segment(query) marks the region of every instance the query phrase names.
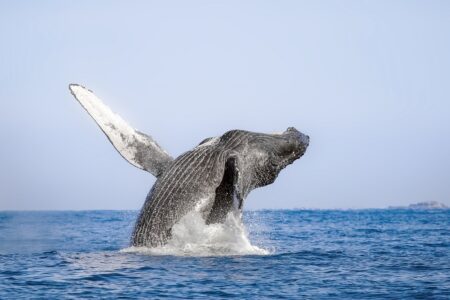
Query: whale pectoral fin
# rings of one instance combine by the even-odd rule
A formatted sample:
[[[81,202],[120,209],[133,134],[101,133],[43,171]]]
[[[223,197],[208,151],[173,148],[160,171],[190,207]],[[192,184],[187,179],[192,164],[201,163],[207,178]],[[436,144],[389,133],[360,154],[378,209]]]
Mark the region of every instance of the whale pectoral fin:
[[[233,157],[229,157],[226,161],[222,180],[220,184],[216,189],[215,194],[215,198],[210,212],[206,220],[206,224],[219,223],[223,223],[225,220],[229,212],[234,211],[238,211],[242,209],[243,200],[239,195],[237,184],[239,176],[239,170],[237,166],[237,160]]]
[[[70,84],[69,88],[72,94],[95,121],[121,156],[134,166],[149,172],[157,177],[162,174],[166,168],[174,159],[165,151],[149,136],[134,129],[125,122],[120,116],[116,114],[89,90],[78,84]]]

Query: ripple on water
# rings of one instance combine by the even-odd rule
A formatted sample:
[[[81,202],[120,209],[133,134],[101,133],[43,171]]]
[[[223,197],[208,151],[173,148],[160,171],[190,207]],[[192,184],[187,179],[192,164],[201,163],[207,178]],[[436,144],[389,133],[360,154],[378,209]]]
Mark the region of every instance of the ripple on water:
[[[447,299],[450,292],[450,211],[421,212],[372,210],[364,211],[265,211],[244,213],[245,226],[231,215],[225,225],[206,225],[198,215],[192,215],[178,223],[168,244],[155,249],[128,247],[129,239],[137,212],[78,212],[0,213],[0,299],[39,298],[43,299],[78,298],[225,298],[292,299],[303,298],[368,299]]]

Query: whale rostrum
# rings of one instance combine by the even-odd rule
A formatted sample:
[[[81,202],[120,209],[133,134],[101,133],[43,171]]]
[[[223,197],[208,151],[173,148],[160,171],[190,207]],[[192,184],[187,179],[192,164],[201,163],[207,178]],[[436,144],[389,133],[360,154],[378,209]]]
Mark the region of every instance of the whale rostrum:
[[[111,111],[106,105],[89,90],[80,85],[72,84],[69,87],[73,95],[93,118],[119,153],[131,164],[154,175],[157,179],[150,191],[136,221],[131,240],[133,246],[157,247],[165,244],[170,237],[172,228],[182,217],[194,210],[200,212],[207,224],[224,222],[227,215],[231,212],[240,214],[243,208],[243,202],[251,190],[273,183],[280,171],[303,155],[309,144],[309,137],[292,127],[281,133],[273,134],[258,133],[242,130],[231,130],[218,137],[207,138],[196,147],[174,159],[153,140],[153,138],[132,128],[119,116]]]

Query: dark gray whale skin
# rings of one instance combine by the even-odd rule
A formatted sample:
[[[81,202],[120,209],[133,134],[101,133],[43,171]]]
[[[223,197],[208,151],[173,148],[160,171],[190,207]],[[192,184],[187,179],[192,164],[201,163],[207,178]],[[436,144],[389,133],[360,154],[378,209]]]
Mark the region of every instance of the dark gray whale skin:
[[[155,176],[157,180],[148,195],[135,225],[131,240],[133,246],[156,247],[165,244],[170,237],[173,226],[184,216],[193,210],[199,212],[208,224],[224,222],[228,213],[233,212],[240,215],[244,200],[252,189],[273,183],[280,171],[304,154],[309,144],[309,137],[292,127],[279,134],[268,134],[237,130],[228,131],[220,137],[206,139],[193,149],[174,159],[150,136],[133,128],[107,106],[90,90],[78,84],[70,84],[69,89],[75,98],[94,120],[121,156],[132,165]]]
[[[198,206],[207,223],[219,223],[224,221],[228,213],[232,211],[240,211],[243,205],[243,201],[251,190],[273,183],[281,170],[304,154],[309,144],[309,137],[290,126],[283,134],[268,134],[237,130],[228,131],[219,138],[210,138],[205,140],[192,150],[183,154],[170,163],[164,171],[158,178],[147,197],[136,223],[131,242],[133,246],[157,247],[165,244],[170,237],[172,227],[185,215]]]

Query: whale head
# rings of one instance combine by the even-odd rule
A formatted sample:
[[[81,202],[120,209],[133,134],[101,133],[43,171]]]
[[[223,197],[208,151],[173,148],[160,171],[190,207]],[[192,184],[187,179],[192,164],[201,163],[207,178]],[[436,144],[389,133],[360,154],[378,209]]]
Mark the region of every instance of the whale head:
[[[293,127],[290,127],[282,133],[276,134],[250,133],[247,144],[243,145],[238,151],[238,160],[237,162],[242,186],[241,191],[244,197],[254,188],[265,186],[274,182],[281,170],[298,159],[303,156],[309,144],[309,136],[302,133]]]
[[[208,138],[201,143],[198,147],[208,146],[214,149],[223,155],[225,159],[220,183],[215,190],[214,203],[207,219],[207,223],[218,223],[223,222],[229,211],[242,211],[244,200],[253,189],[268,185],[274,182],[281,170],[298,159],[303,156],[309,144],[309,137],[295,129],[294,127],[290,127],[282,133],[272,134],[259,133],[241,130],[232,130],[227,132],[219,138]]]
[[[214,203],[210,212],[207,222],[212,223],[223,222],[228,212],[233,210],[238,211],[242,210],[244,200],[253,189],[268,185],[274,182],[281,170],[298,159],[303,156],[309,144],[309,137],[290,126],[287,130],[281,133],[273,134],[258,133],[240,130],[233,130],[226,133],[218,139],[207,139],[200,145],[209,145],[216,148],[222,153],[227,153],[221,181],[215,191]]]

